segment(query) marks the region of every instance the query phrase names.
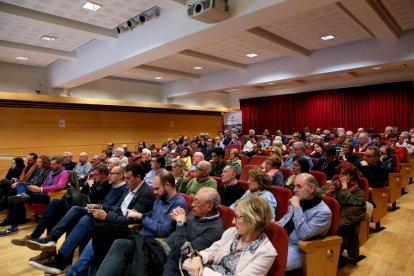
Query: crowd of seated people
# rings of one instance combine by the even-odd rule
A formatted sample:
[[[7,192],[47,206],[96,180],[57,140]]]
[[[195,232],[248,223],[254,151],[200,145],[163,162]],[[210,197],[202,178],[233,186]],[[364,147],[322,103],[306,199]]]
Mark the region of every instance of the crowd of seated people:
[[[286,230],[289,237],[287,271],[302,267],[302,257],[297,241],[326,236],[331,224],[331,211],[321,199],[322,194],[335,198],[348,216],[342,217],[338,234],[344,238],[342,250],[346,249],[350,261],[356,263],[359,259],[358,226],[367,209],[363,190],[358,187],[357,181],[359,177],[367,178],[370,187],[384,187],[394,164],[392,155],[403,156],[404,152],[412,155],[414,146],[413,130],[399,134],[392,128],[386,127],[383,135],[361,128],[355,133],[339,128],[328,130],[317,129],[314,133],[306,126],[301,133],[296,131],[290,140],[278,129],[273,137],[267,128],[259,138],[252,128],[247,136],[240,138],[226,129],[213,138],[207,133],[190,136],[180,135],[177,139],[169,138],[158,149],[140,140],[134,151],[128,151],[128,144],[117,147],[111,142],[88,163],[88,153],[80,152],[78,163],[72,162],[73,154],[69,152],[51,158],[30,153],[25,166],[23,158],[14,158],[5,179],[0,181],[1,205],[9,209],[8,217],[0,225],[9,226],[0,232],[0,237],[17,233],[19,224],[25,223],[25,202],[49,204],[33,232],[19,239],[12,239],[13,244],[40,251],[40,255],[30,258],[29,263],[32,267],[53,274],[66,273],[70,275],[123,275],[147,273],[179,275],[180,266],[192,276],[204,270],[228,275],[243,272],[266,274],[278,254],[264,234],[267,225],[274,221],[278,203],[270,188],[274,185],[291,190],[293,194],[287,212],[277,223]],[[81,188],[82,204],[70,202],[65,197],[50,201],[48,193],[66,188],[71,181],[68,171],[72,171]],[[220,204],[235,210],[235,228],[224,229],[218,211]],[[243,183],[238,180],[246,166],[256,156],[264,156],[261,165],[254,166],[247,172],[248,181]],[[327,185],[321,189],[311,170],[318,171],[326,175]],[[189,243],[196,251],[184,262],[180,249]],[[56,242],[65,232],[67,238],[57,251]],[[79,246],[79,259],[73,264],[73,255]],[[185,196],[191,196],[193,200],[190,206]],[[253,253],[265,250],[269,256]],[[252,264],[248,267],[243,264],[246,259]],[[251,256],[243,255],[243,251],[250,252]],[[166,237],[164,241],[153,238]],[[47,235],[42,237],[46,229]]]

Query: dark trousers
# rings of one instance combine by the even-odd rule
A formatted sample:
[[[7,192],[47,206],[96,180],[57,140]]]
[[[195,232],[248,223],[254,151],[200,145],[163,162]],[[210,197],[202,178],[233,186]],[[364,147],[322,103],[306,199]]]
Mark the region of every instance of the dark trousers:
[[[47,232],[50,233],[50,232],[55,226],[63,217],[66,214],[67,210],[66,204],[65,200],[59,199],[55,199],[51,201],[31,235],[34,238],[39,238],[44,232],[47,228]]]
[[[359,256],[359,223],[352,225],[341,225],[338,230],[338,235],[342,237],[343,238],[343,242],[341,246],[341,254],[345,248],[346,249],[349,257],[352,259],[357,259]]]

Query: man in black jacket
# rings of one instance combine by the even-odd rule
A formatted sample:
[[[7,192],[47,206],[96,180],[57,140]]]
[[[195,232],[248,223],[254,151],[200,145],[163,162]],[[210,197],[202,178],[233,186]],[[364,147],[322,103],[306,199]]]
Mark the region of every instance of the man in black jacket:
[[[388,178],[388,172],[383,164],[380,159],[380,149],[375,146],[369,146],[364,155],[364,160],[360,162],[359,170],[361,171],[363,177],[367,179],[369,183],[369,187],[376,188],[384,187],[385,184]]]

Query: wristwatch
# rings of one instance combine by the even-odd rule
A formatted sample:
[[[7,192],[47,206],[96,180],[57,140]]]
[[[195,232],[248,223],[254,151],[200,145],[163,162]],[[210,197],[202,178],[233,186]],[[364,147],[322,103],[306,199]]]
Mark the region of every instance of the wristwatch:
[[[185,223],[181,220],[178,220],[177,222],[177,226],[183,226],[184,224]]]

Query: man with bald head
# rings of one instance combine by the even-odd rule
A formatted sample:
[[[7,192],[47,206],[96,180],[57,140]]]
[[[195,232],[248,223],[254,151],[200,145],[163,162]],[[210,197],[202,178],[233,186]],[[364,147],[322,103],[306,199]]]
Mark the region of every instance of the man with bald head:
[[[179,189],[180,192],[193,196],[202,188],[205,187],[210,187],[216,189],[217,189],[217,183],[215,179],[209,177],[210,173],[212,169],[211,163],[206,161],[202,161],[197,164],[196,171],[196,177],[191,179],[186,185],[182,184]]]
[[[328,232],[331,225],[331,219],[332,215],[329,207],[322,201],[320,188],[316,179],[311,175],[307,173],[302,173],[296,176],[294,183],[294,195],[289,201],[290,204],[286,215],[282,217],[279,223],[286,231],[289,237],[288,256],[286,271],[297,269],[302,267],[302,254],[298,246],[298,240],[306,240],[317,237],[325,236]]]
[[[235,166],[231,165],[227,165],[224,169],[221,176],[222,178],[222,182],[223,186],[218,188],[218,191],[221,197],[222,201],[222,205],[228,206],[232,205],[235,201],[241,198],[245,192],[239,183],[237,179],[237,170]]]
[[[178,265],[179,259],[182,251],[182,247],[188,248],[190,244],[192,248],[199,251],[207,248],[214,242],[220,239],[223,232],[223,225],[218,213],[218,209],[220,205],[220,197],[215,189],[207,187],[199,190],[196,194],[193,201],[191,213],[186,215],[185,210],[180,207],[174,209],[171,217],[176,226],[175,231],[165,240],[139,238],[134,240],[128,239],[119,239],[114,242],[99,269],[97,275],[106,275],[111,276],[115,274],[145,275],[145,271],[149,275],[179,275]],[[142,240],[146,252],[140,247],[138,247]],[[148,259],[144,260],[146,255]]]
[[[368,133],[364,132],[360,132],[362,133],[359,133],[358,138],[359,142],[359,146],[355,146],[355,152],[363,152],[367,151],[367,150],[370,145],[368,139]]]
[[[116,148],[114,152],[114,156],[120,159],[120,166],[125,167],[128,163],[128,159],[125,155],[124,157],[124,148],[120,147],[119,147],[117,148]]]
[[[85,152],[81,152],[79,155],[79,164],[78,162],[73,170],[76,174],[77,174],[79,182],[83,184],[86,179],[87,175],[88,175],[92,168],[92,167],[91,163],[88,162],[88,154]]]

